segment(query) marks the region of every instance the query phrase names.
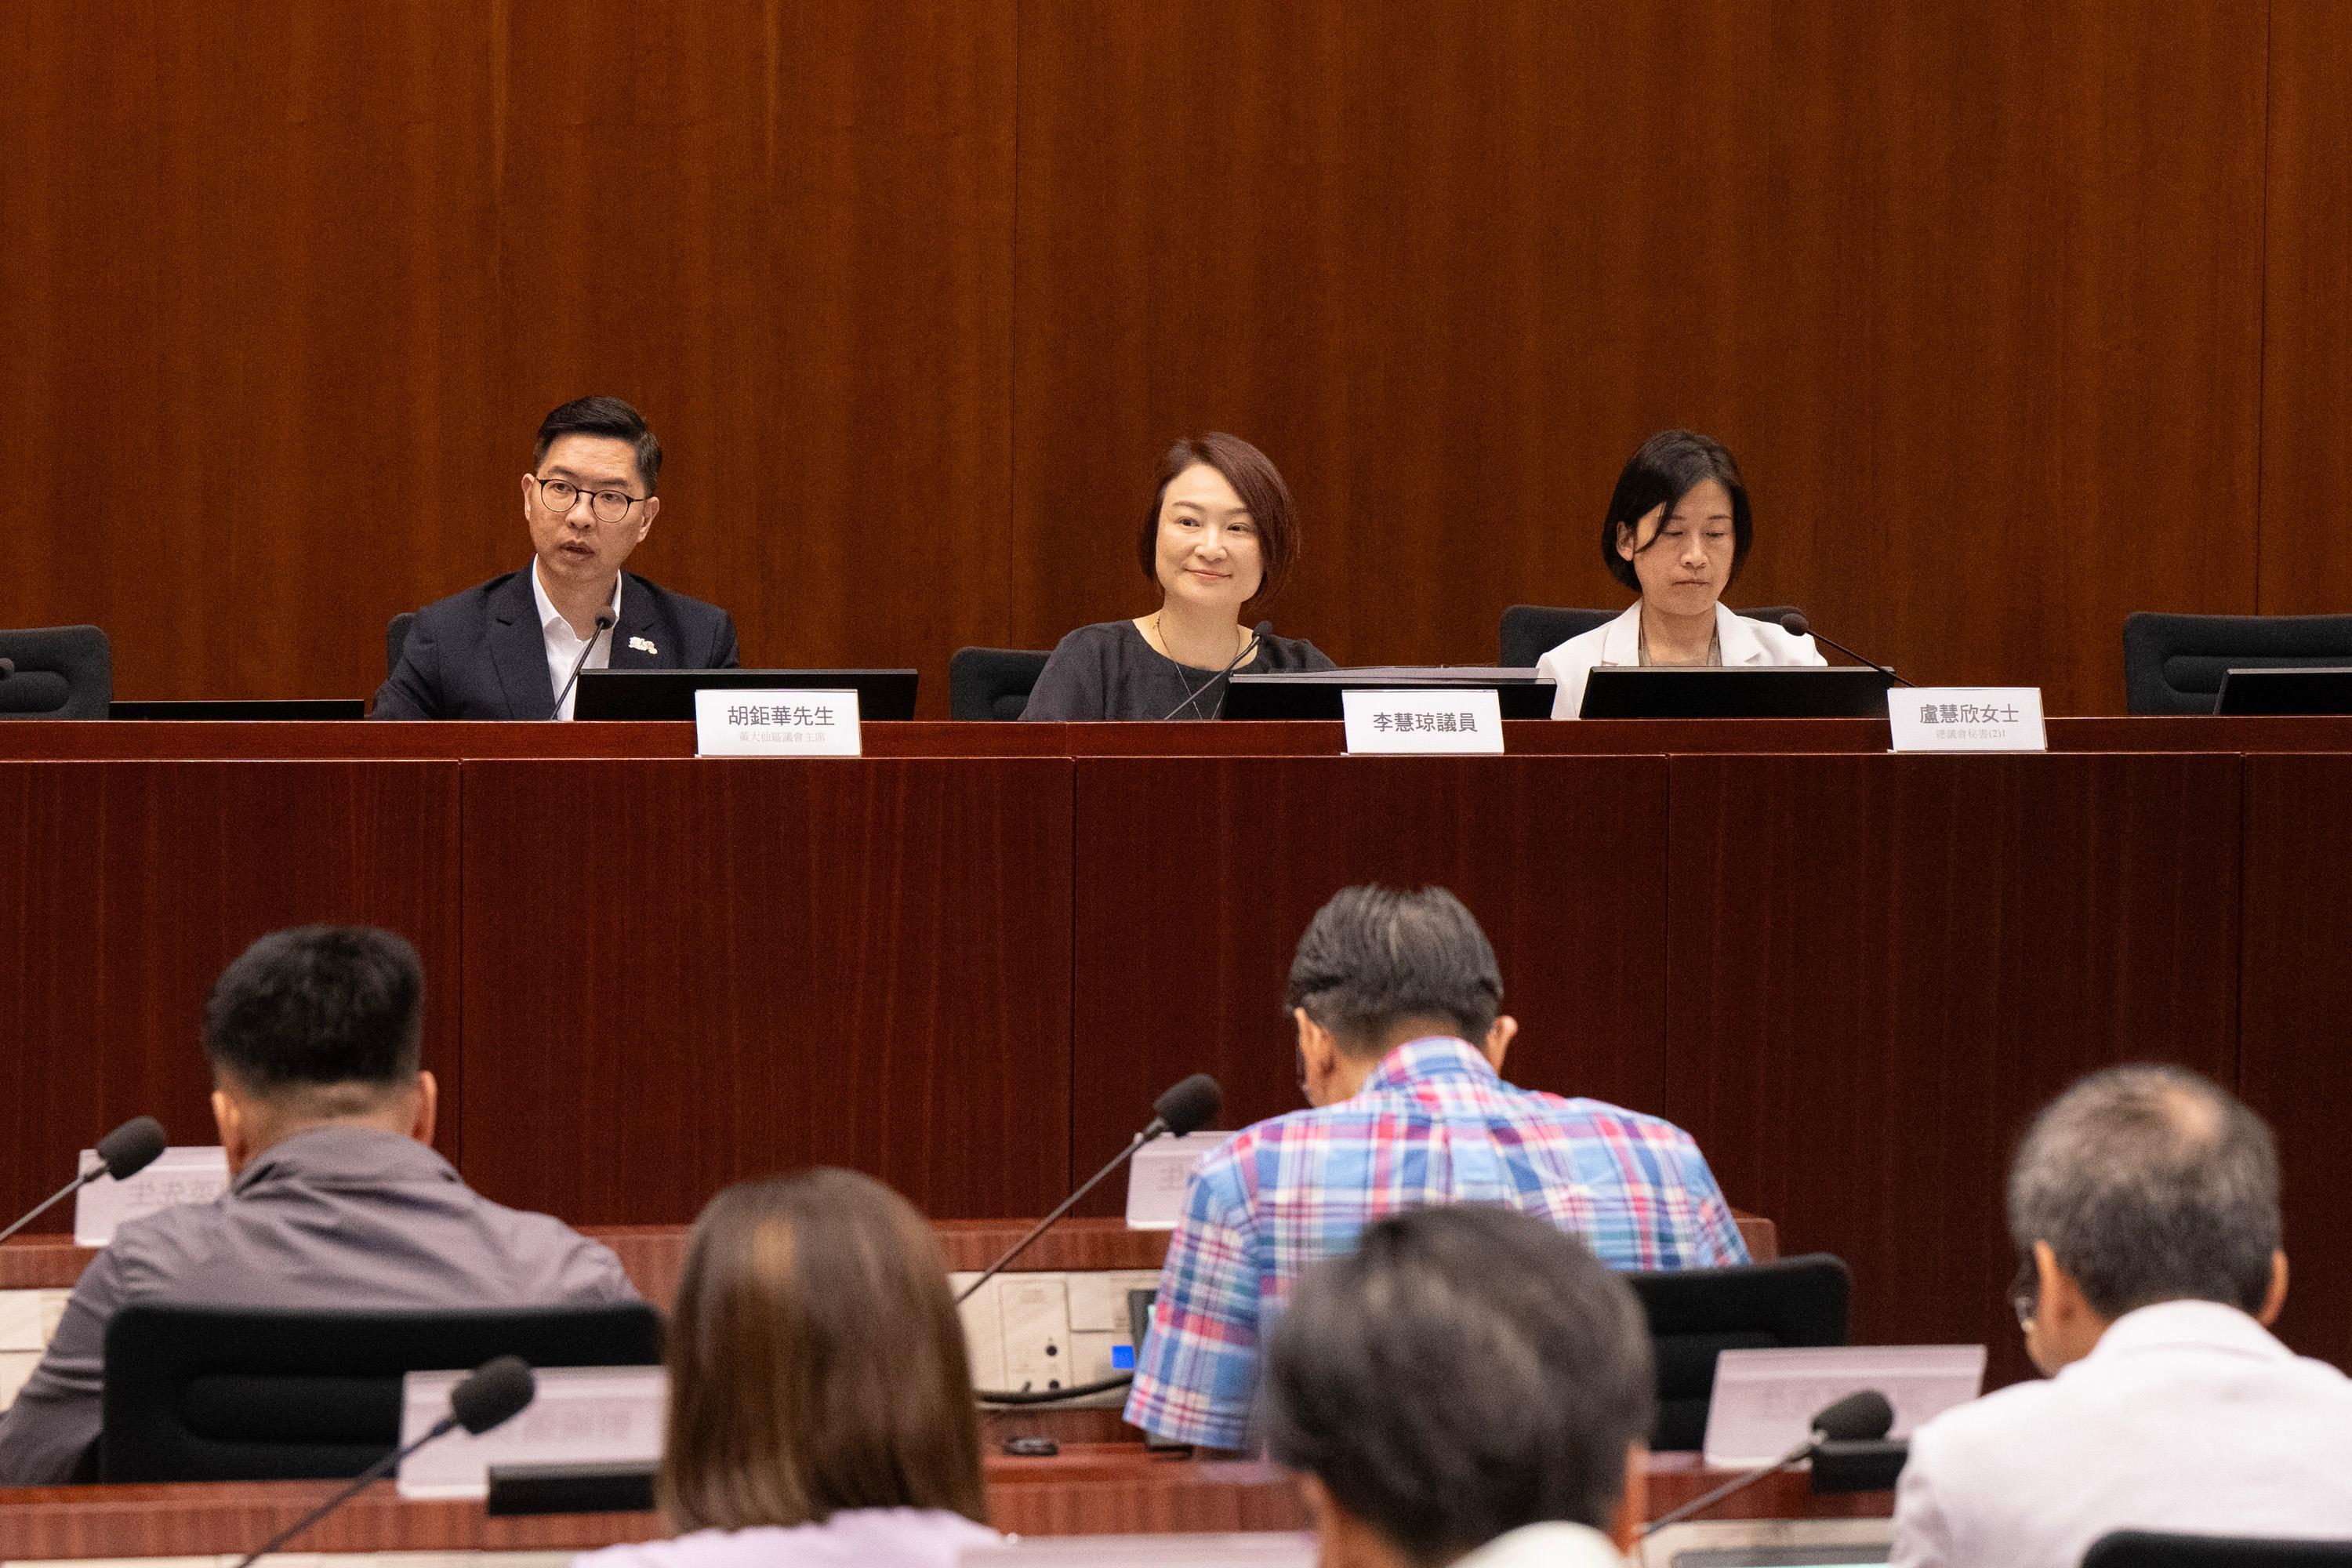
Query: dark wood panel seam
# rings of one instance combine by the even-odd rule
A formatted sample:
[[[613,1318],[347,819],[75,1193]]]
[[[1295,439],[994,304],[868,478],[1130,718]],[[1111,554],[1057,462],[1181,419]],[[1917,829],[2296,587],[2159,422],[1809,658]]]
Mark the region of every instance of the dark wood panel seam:
[[[2266,461],[2264,433],[2267,395],[2268,305],[2271,279],[2268,264],[2271,178],[2271,135],[2274,116],[2274,17],[2276,0],[2264,5],[2263,133],[2261,158],[2256,354],[2256,380],[2253,403],[2254,429],[2252,563],[2253,614],[2263,614],[2261,562],[2263,529],[2263,487]],[[2243,803],[2243,780],[2242,775],[2242,811]]]
[[[465,973],[471,950],[467,936],[467,857],[465,851],[467,830],[467,785],[473,765],[461,760],[457,765],[455,813],[451,841],[456,847],[457,955],[452,984],[456,1022],[452,1068],[458,1090],[456,1107],[457,1114],[451,1119],[450,1163],[462,1173],[466,1172],[463,1130],[467,1051],[467,1017],[465,1003]]]

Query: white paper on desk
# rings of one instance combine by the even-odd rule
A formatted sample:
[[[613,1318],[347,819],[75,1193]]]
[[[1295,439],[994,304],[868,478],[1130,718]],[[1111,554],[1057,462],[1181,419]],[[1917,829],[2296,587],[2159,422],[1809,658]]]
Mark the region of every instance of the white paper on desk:
[[[695,691],[698,756],[860,756],[862,752],[859,700],[856,689],[703,689]]]
[[[661,1366],[618,1367],[534,1369],[536,1391],[531,1404],[501,1426],[478,1436],[460,1428],[425,1446],[399,1467],[396,1489],[406,1498],[480,1498],[488,1494],[488,1469],[494,1465],[656,1465],[662,1451],[667,1394],[667,1373]],[[469,1372],[413,1372],[404,1376],[401,1446],[414,1442],[450,1412],[450,1394]]]
[[[2041,690],[2037,688],[1895,688],[1887,692],[1893,752],[2046,752],[2048,748]]]
[[[1705,1460],[1710,1467],[1738,1468],[1765,1464],[1806,1440],[1811,1419],[1821,1409],[1855,1392],[1874,1389],[1888,1398],[1895,1417],[1888,1436],[1906,1439],[1914,1428],[1942,1411],[1974,1399],[1980,1393],[1987,1355],[1983,1345],[1866,1346],[1725,1351],[1717,1362],[1704,1447]]]
[[[1192,1171],[1211,1152],[1234,1136],[1230,1131],[1207,1131],[1159,1139],[1143,1146],[1130,1161],[1125,1220],[1129,1229],[1172,1229],[1181,1216],[1184,1194]]]
[[[96,1247],[107,1246],[121,1225],[178,1204],[212,1202],[226,1190],[229,1180],[225,1150],[217,1146],[170,1147],[126,1183],[106,1175],[81,1188],[77,1195],[74,1231],[76,1246]],[[80,1151],[77,1169],[85,1172],[100,1163],[95,1150]]]
[[[1501,754],[1504,749],[1498,691],[1492,688],[1417,688],[1378,690],[1348,689],[1341,692],[1347,752],[1350,754]]]

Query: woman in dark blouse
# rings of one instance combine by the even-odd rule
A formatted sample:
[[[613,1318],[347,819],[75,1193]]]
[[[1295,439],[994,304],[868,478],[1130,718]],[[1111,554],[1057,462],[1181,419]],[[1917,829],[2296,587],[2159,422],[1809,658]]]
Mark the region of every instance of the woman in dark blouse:
[[[1231,435],[1213,433],[1178,441],[1162,459],[1139,542],[1139,561],[1145,576],[1161,589],[1162,605],[1151,615],[1079,627],[1059,642],[1029,698],[1024,720],[1064,721],[1215,718],[1223,709],[1227,669],[1269,672],[1331,669],[1334,663],[1307,640],[1257,635],[1241,622],[1244,611],[1274,596],[1296,556],[1298,537],[1289,493],[1274,465],[1253,446]]]

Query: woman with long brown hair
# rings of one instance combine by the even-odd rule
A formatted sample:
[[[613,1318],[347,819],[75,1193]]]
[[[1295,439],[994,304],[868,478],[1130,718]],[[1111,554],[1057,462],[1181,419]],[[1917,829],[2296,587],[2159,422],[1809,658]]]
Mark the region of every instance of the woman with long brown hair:
[[[880,1182],[845,1170],[819,1169],[736,1184],[717,1194],[696,1221],[667,1345],[671,1394],[658,1496],[675,1540],[611,1548],[582,1558],[574,1568],[775,1568],[785,1564],[950,1568],[966,1548],[1002,1540],[986,1527],[980,1433],[961,1327],[950,1292],[943,1253],[930,1226],[909,1204]]]

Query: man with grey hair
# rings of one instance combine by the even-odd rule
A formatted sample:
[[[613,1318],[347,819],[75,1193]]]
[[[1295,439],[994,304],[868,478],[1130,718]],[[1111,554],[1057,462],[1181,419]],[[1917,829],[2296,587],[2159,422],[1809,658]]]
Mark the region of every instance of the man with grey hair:
[[[2352,1382],[2328,1364],[2294,1356],[2269,1332],[2286,1292],[2276,1152],[2268,1126],[2233,1096],[2191,1071],[2160,1065],[2112,1068],[2085,1079],[2040,1113],[2014,1157],[2009,1185],[2010,1230],[2023,1263],[2013,1294],[2030,1354],[2050,1380],[2007,1388],[1930,1421],[1915,1435],[1898,1491],[1893,1563],[1905,1568],[2073,1568],[2099,1537],[2121,1529],[2228,1536],[2352,1538]]]
[[[1736,1221],[1689,1135],[1664,1121],[1602,1103],[1513,1089],[1498,1074],[1517,1024],[1499,1013],[1502,985],[1493,951],[1468,910],[1443,888],[1406,891],[1360,886],[1341,890],[1315,917],[1297,949],[1283,1006],[1296,1031],[1299,1086],[1312,1107],[1246,1128],[1205,1159],[1192,1177],[1163,1270],[1152,1325],[1139,1358],[1126,1419],[1165,1440],[1233,1450],[1248,1443],[1263,1335],[1302,1271],[1319,1259],[1353,1251],[1365,1226],[1402,1210],[1452,1202],[1510,1206],[1580,1237],[1603,1262],[1619,1268],[1674,1268],[1747,1262]]]

